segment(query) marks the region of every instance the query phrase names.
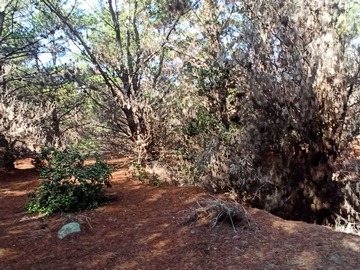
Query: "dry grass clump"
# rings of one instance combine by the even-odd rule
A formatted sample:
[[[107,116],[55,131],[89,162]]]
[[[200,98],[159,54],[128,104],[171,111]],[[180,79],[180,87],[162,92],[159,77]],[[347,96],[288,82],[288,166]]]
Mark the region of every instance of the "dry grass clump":
[[[352,234],[360,236],[360,223],[358,222],[351,222],[347,219],[337,214],[334,215],[336,215],[335,224],[333,227],[334,230],[340,232],[349,233],[347,234]],[[358,215],[358,212],[355,213]]]
[[[245,226],[251,227],[254,226],[258,227],[256,223],[252,219],[243,206],[238,203],[234,202],[227,202],[215,197],[204,199],[197,202],[197,206],[191,214],[187,217],[186,223],[192,223],[194,222],[198,224],[211,225],[212,228],[221,223],[221,224],[225,222],[231,224],[235,232],[237,231],[235,225],[236,224],[241,222],[245,222]]]

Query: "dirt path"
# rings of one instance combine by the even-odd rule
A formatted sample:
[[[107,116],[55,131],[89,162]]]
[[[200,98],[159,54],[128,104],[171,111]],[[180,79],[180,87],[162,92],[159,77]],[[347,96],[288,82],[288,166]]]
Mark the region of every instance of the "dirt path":
[[[194,208],[198,199],[209,196],[202,189],[187,187],[155,187],[142,184],[130,178],[126,169],[120,169],[112,174],[113,187],[108,191],[114,198],[109,205],[90,211],[86,211],[72,215],[60,215],[44,218],[28,214],[23,210],[27,199],[26,193],[39,186],[38,173],[30,169],[23,169],[11,174],[0,173],[0,270],[11,269],[47,269],[147,269],[278,269],[360,269],[360,237],[336,232],[324,227],[300,222],[285,221],[264,211],[255,209],[246,209],[259,228],[238,225],[236,234],[231,225],[225,223],[213,228],[201,225],[184,225],[183,222],[190,209]],[[69,220],[80,221],[83,232],[71,235],[62,240],[57,238],[58,229]]]

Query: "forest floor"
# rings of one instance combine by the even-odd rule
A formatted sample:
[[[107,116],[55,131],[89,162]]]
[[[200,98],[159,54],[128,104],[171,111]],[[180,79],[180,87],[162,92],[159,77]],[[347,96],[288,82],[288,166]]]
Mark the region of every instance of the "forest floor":
[[[336,232],[324,226],[284,220],[262,210],[246,207],[247,219],[234,226],[225,222],[213,227],[197,223],[185,222],[198,206],[197,201],[214,196],[199,188],[191,187],[176,187],[168,185],[157,187],[142,183],[132,178],[128,171],[125,159],[111,160],[119,167],[112,175],[112,188],[107,190],[112,199],[108,205],[96,209],[69,215],[65,214],[44,217],[24,212],[24,206],[27,201],[27,193],[38,187],[40,183],[37,172],[29,167],[26,162],[20,163],[14,173],[0,173],[0,269],[38,270],[75,269],[138,269],[150,270],[175,269],[325,269],[360,269],[360,236]],[[56,236],[60,227],[71,220],[80,222],[82,229],[80,233],[72,234],[61,240]]]

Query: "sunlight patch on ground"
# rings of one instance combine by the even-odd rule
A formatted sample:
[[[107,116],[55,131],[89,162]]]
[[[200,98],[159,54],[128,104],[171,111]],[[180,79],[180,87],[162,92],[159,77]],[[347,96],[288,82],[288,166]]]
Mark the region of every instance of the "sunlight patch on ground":
[[[27,215],[22,217],[19,221],[20,222],[35,220],[38,220],[45,217],[47,215],[45,214],[40,214],[36,215]]]
[[[170,240],[164,240],[160,241],[152,246],[155,248],[160,249],[165,247],[169,245],[171,242]]]
[[[27,158],[25,159],[17,160],[14,162],[15,168],[21,170],[30,169],[34,169],[35,167],[32,163],[33,159],[29,158]]]
[[[7,233],[8,233],[7,237],[11,236],[12,235],[20,235],[24,233],[24,229],[18,229],[14,228],[14,229],[8,231]]]
[[[289,266],[300,267],[302,268],[296,268],[299,269],[311,269],[314,267],[319,265],[318,258],[313,252],[308,251],[304,251],[292,259],[290,257],[289,263],[288,261]]]
[[[146,238],[146,242],[149,242],[155,240],[157,238],[161,237],[161,233],[154,233],[150,235]]]
[[[125,176],[123,171],[116,171],[112,173],[111,172],[111,176],[110,180],[113,181],[123,180],[128,179],[126,175]]]
[[[275,221],[272,223],[272,227],[280,229],[287,233],[291,234],[293,233],[297,233],[298,229],[299,226],[296,223],[292,222],[288,222],[284,220],[279,220],[281,221]]]
[[[345,240],[342,240],[342,244],[346,249],[350,249],[356,252],[360,252],[360,238],[357,240],[347,240],[349,239]]]
[[[15,258],[18,257],[17,252],[9,248],[0,248],[0,259],[6,257],[7,259],[11,258]]]
[[[165,223],[161,225],[161,228],[165,228],[163,229],[170,227],[171,224],[167,223]],[[173,218],[174,220],[174,217]]]
[[[163,191],[161,192],[159,192],[155,194],[146,200],[148,202],[154,202],[160,200],[165,192]]]
[[[200,196],[202,196],[205,194],[200,194],[198,198],[197,196],[191,196],[186,199],[184,199],[182,200],[184,204],[191,204],[197,201],[198,201]]]
[[[4,194],[6,196],[22,196],[27,194],[27,192],[25,191],[11,191],[7,189],[2,189],[1,191],[0,189],[0,193]]]

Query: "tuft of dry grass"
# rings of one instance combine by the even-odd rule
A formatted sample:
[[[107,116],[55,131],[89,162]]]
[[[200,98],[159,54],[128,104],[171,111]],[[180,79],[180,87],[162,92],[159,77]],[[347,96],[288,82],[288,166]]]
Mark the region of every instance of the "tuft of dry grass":
[[[221,223],[221,224],[225,222],[231,224],[235,232],[237,232],[235,225],[241,222],[245,222],[245,226],[259,228],[242,205],[236,202],[228,202],[220,199],[216,197],[212,196],[211,198],[208,198],[197,201],[197,206],[192,212],[186,219],[186,223],[194,223],[200,224],[211,225],[212,228]]]
[[[346,219],[341,216],[336,214],[337,218],[335,220],[335,224],[336,225],[332,226],[335,231],[342,232],[346,233],[360,236],[360,223],[358,222],[350,222]]]

